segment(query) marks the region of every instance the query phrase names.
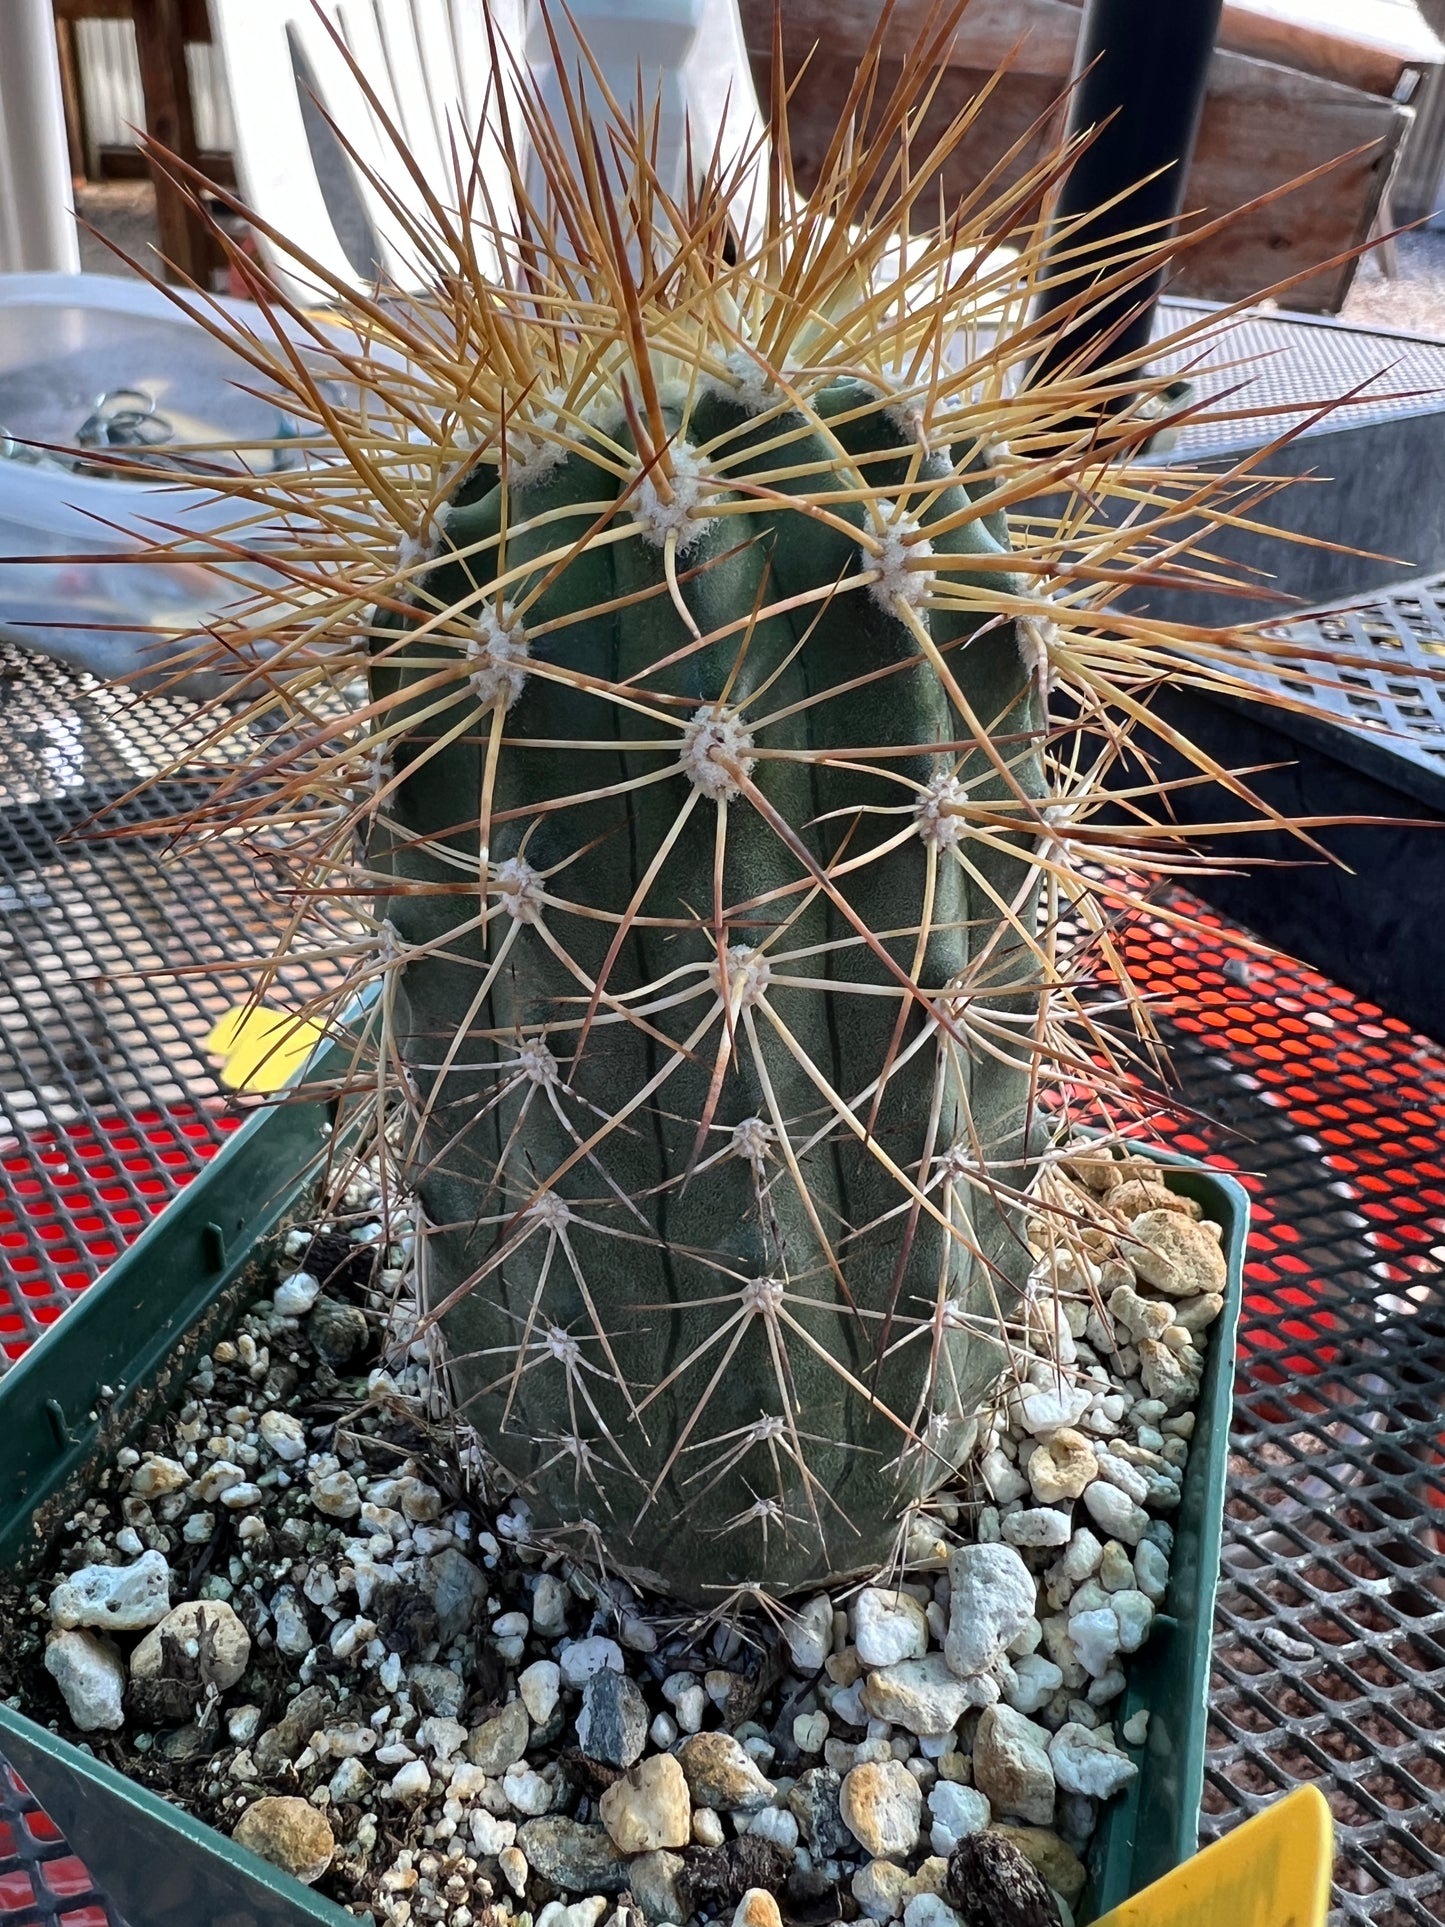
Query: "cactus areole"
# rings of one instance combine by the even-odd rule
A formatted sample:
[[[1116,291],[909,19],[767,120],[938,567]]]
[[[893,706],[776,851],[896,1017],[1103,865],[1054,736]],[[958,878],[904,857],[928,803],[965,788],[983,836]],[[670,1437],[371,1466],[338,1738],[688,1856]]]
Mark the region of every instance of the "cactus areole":
[[[1177,254],[1180,238],[1144,235],[1104,261],[1057,246],[1049,209],[1070,157],[1053,151],[954,203],[939,174],[987,108],[987,89],[942,123],[937,87],[962,5],[947,0],[891,78],[885,9],[827,151],[796,178],[778,55],[766,152],[702,156],[682,206],[659,184],[652,120],[611,102],[593,122],[569,95],[565,138],[520,75],[441,196],[416,167],[410,193],[370,184],[425,294],[386,303],[326,277],[340,332],[277,284],[263,290],[278,338],[226,335],[296,416],[285,469],[262,459],[216,483],[236,513],[209,541],[224,572],[264,529],[268,575],[210,642],[236,683],[207,752],[229,773],[174,833],[263,836],[294,893],[296,941],[342,963],[305,1014],[342,1010],[379,983],[377,1028],[356,1059],[365,1146],[416,1199],[423,1334],[435,1340],[443,1393],[551,1542],[694,1603],[782,1593],[886,1564],[934,1489],[961,1465],[1024,1332],[1032,1250],[1077,1234],[1055,1167],[1077,1103],[1120,1130],[1153,1110],[1135,1052],[1100,1021],[1094,984],[1152,1040],[1113,922],[1194,860],[1188,838],[1248,832],[1261,809],[1247,785],[1175,734],[1173,745],[1231,793],[1221,825],[1183,828],[1130,740],[1159,681],[1259,695],[1249,671],[1289,642],[1159,621],[1116,590],[1214,579],[1210,524],[1258,529],[1259,476],[1147,462],[1173,379],[1125,356],[1084,376],[1049,365],[1044,330],[1073,327]],[[1201,357],[1207,320],[1156,344],[1161,368]]]
[[[1017,586],[946,453],[928,454],[888,393],[852,378],[827,381],[802,404],[717,381],[661,406],[668,439],[640,455],[623,419],[523,479],[474,469],[422,580],[418,611],[470,612],[468,697],[439,711],[429,702],[450,638],[372,673],[377,696],[405,698],[408,727],[394,738],[395,790],[373,836],[373,859],[409,886],[379,903],[395,953],[393,1030],[421,1111],[414,1174],[427,1221],[425,1295],[441,1316],[454,1399],[545,1525],[594,1533],[615,1563],[693,1598],[753,1585],[781,1591],[884,1561],[911,1506],[956,1467],[1003,1361],[997,1335],[1027,1264],[1013,1196],[1023,1185],[1039,967],[1021,937],[1032,915],[1032,870],[1005,837],[971,837],[965,812],[1039,791],[1039,688],[1011,620],[988,617],[989,602]]]

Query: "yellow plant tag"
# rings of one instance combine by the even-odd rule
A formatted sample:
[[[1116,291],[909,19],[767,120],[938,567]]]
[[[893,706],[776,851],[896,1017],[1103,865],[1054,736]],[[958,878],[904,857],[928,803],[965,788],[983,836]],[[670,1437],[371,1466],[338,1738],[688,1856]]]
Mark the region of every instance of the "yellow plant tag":
[[[310,1021],[263,1005],[242,1005],[231,1010],[217,1022],[206,1040],[206,1048],[224,1059],[219,1078],[228,1088],[268,1095],[282,1088],[310,1056],[326,1035],[320,1026]]]
[[[1269,1807],[1098,1920],[1094,1927],[1325,1927],[1329,1901],[1332,1854],[1332,1821],[1328,1805],[1317,1788],[1305,1785]]]

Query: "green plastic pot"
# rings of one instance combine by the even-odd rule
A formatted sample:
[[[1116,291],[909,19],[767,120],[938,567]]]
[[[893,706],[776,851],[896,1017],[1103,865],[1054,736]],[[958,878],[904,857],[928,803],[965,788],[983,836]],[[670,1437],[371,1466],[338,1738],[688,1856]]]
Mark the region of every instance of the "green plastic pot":
[[[105,1462],[167,1405],[178,1403],[195,1360],[220,1337],[267,1281],[280,1234],[306,1208],[317,1174],[339,1141],[335,1105],[320,1097],[293,1099],[253,1118],[0,1386],[0,1567],[20,1576],[31,1570]],[[1122,1718],[1146,1706],[1151,1712],[1141,1774],[1110,1810],[1094,1841],[1082,1921],[1117,1904],[1194,1853],[1203,1780],[1211,1628],[1220,1552],[1236,1334],[1248,1216],[1248,1195],[1232,1177],[1151,1151],[1171,1168],[1169,1182],[1222,1224],[1230,1274],[1225,1312],[1214,1327],[1175,1535],[1169,1594],[1149,1644],[1133,1661]],[[355,1918],[38,1724],[0,1705],[0,1747],[132,1927],[342,1927]]]

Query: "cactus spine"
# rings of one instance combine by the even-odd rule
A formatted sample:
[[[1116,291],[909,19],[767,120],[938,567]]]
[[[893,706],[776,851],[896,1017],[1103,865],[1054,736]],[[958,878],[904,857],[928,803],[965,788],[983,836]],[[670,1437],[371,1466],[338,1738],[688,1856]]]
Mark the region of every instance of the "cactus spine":
[[[466,644],[390,642],[378,652],[372,683],[418,716],[395,741],[395,790],[372,851],[409,888],[377,899],[397,947],[394,1030],[417,1085],[416,1184],[429,1223],[427,1297],[440,1304],[456,1401],[548,1525],[593,1528],[674,1593],[793,1586],[885,1559],[907,1507],[955,1466],[1003,1360],[997,1335],[1028,1265],[1017,1217],[1030,1105],[1029,1038],[1043,983],[1031,940],[1035,883],[1026,848],[968,836],[968,814],[1039,793],[1041,702],[1012,621],[986,617],[1017,586],[946,452],[932,456],[876,383],[834,378],[795,400],[767,386],[740,397],[725,373],[661,408],[656,439],[601,427],[533,479],[502,478],[446,517],[442,556],[420,576],[418,604],[466,623]],[[425,722],[426,692],[449,673],[449,700]],[[487,814],[452,832],[475,797]]]
[[[967,1454],[979,1406],[1006,1367],[1030,1264],[1022,1213],[1051,1154],[1037,1100],[1088,1083],[1126,1116],[1129,1060],[1088,1015],[1088,964],[1102,961],[1130,997],[1109,933],[1113,912],[1191,860],[1142,781],[1124,795],[1131,829],[1091,827],[1154,681],[1177,674],[1225,691],[1268,638],[1188,631],[1108,608],[1119,578],[1188,579],[1178,524],[1215,511],[1247,523],[1254,479],[1132,467],[1166,387],[1132,367],[1029,385],[1038,338],[1024,317],[1042,258],[1053,154],[990,205],[965,205],[918,232],[939,169],[981,111],[973,102],[909,171],[956,9],[937,20],[891,93],[876,41],[810,192],[793,182],[780,84],[770,160],[744,243],[728,227],[748,178],[710,167],[685,207],[657,187],[644,122],[581,131],[582,169],[523,90],[525,135],[551,181],[548,206],[529,204],[515,129],[500,132],[518,202],[514,224],[391,200],[437,291],[400,307],[337,290],[344,341],[292,305],[312,361],[252,340],[247,350],[313,434],[309,465],[234,480],[236,542],[284,517],[279,576],[218,640],[241,680],[215,741],[241,744],[236,776],[189,825],[194,834],[285,825],[293,885],[346,968],[337,1004],[379,978],[382,1039],[371,1064],[378,1138],[423,1211],[419,1274],[450,1397],[545,1529],[676,1594],[709,1601],[789,1589],[885,1561],[916,1506]],[[245,726],[287,701],[295,740],[260,761]],[[1053,326],[1157,263],[1143,241]],[[1068,721],[1046,715],[1053,682],[1073,698]],[[1064,957],[1066,917],[1086,942]]]

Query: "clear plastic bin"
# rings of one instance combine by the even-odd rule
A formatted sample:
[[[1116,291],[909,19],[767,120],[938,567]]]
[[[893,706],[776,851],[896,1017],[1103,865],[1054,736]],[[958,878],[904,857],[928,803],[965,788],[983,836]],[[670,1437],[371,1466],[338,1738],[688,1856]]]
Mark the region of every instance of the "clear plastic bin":
[[[236,446],[294,434],[283,408],[241,388],[257,381],[252,368],[145,282],[96,275],[28,274],[0,277],[0,632],[105,678],[164,671],[184,654],[220,609],[238,601],[238,586],[195,562],[137,560],[141,546],[177,531],[203,532],[234,520],[234,510],[206,487],[203,468],[286,461],[282,450],[243,457]],[[211,446],[198,456],[195,489],[105,473],[105,453],[143,456],[146,446],[163,447],[170,467],[180,449]],[[271,328],[257,310],[239,302],[224,304],[228,315],[269,339]]]

